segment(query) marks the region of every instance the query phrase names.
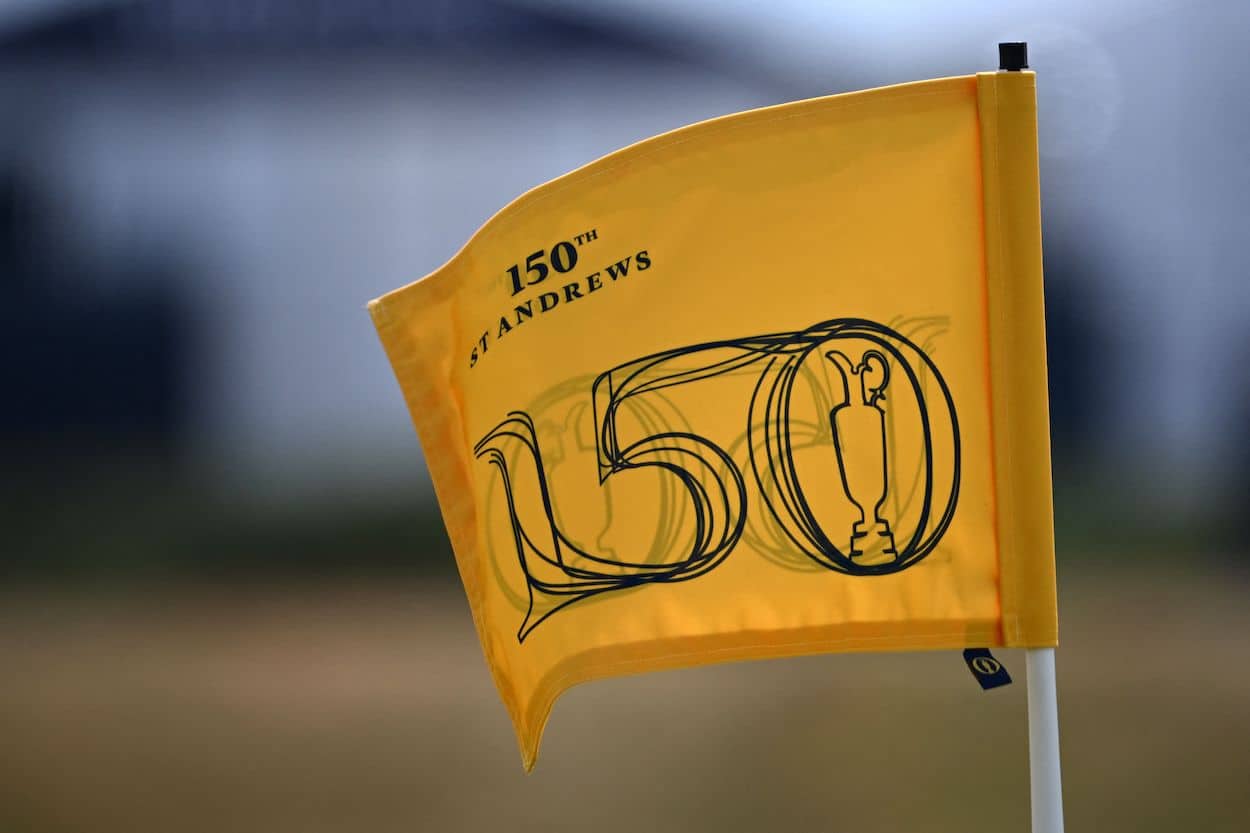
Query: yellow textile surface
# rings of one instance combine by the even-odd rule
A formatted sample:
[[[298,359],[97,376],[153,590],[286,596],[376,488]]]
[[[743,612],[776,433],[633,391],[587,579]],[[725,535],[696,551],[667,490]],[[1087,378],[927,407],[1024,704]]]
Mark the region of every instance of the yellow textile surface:
[[[948,78],[804,101],[715,119],[641,142],[528,192],[492,218],[447,265],[369,305],[423,445],[486,658],[517,730],[526,767],[532,767],[551,704],[569,685],[604,676],[719,661],[837,651],[1055,645],[1057,637],[1045,367],[1033,73]]]

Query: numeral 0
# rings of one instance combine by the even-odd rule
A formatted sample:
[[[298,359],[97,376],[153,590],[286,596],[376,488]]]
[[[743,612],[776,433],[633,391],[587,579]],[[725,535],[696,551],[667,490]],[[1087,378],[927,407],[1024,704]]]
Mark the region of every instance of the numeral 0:
[[[550,257],[552,267],[559,273],[565,273],[575,268],[578,257],[577,249],[573,244],[567,241],[563,241],[553,246]]]

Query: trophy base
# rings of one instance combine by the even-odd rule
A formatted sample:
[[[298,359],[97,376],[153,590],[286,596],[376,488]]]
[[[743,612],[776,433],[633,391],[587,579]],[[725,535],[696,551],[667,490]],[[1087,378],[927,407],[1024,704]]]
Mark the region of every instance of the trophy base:
[[[857,522],[853,525],[849,556],[858,565],[869,566],[893,563],[898,557],[892,532],[887,521],[881,520],[870,525],[862,522]]]

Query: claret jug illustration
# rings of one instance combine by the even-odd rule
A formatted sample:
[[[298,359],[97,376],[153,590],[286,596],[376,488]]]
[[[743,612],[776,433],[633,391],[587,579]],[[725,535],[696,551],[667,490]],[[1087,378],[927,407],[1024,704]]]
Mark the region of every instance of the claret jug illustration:
[[[886,564],[895,561],[898,556],[890,523],[880,514],[886,496],[889,482],[884,412],[880,404],[889,381],[889,367],[886,359],[878,350],[865,351],[858,365],[838,350],[824,353],[841,377],[842,402],[830,411],[830,422],[843,488],[847,496],[860,512],[860,519],[854,523],[850,532],[848,556],[857,563],[864,565]]]

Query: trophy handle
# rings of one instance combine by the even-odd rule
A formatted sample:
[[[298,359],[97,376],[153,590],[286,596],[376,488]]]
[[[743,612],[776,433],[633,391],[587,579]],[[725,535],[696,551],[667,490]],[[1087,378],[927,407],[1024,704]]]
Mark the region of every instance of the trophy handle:
[[[882,399],[890,377],[889,366],[885,356],[877,350],[866,350],[857,366],[840,351],[829,351],[824,354],[842,375],[844,400],[830,412],[831,430],[844,492],[861,516],[849,529],[847,556],[856,564],[870,566],[891,563],[898,557],[891,527],[880,511],[888,490],[889,474],[885,433],[884,412],[877,403]],[[851,380],[858,377],[861,401],[851,401]]]
[[[868,350],[864,354],[860,364],[857,370],[860,376],[861,389],[864,405],[875,406],[878,401],[884,397],[884,391],[889,382],[890,376],[889,365],[883,354],[875,350]],[[880,376],[880,381],[875,383],[870,380],[870,373],[872,377]]]

